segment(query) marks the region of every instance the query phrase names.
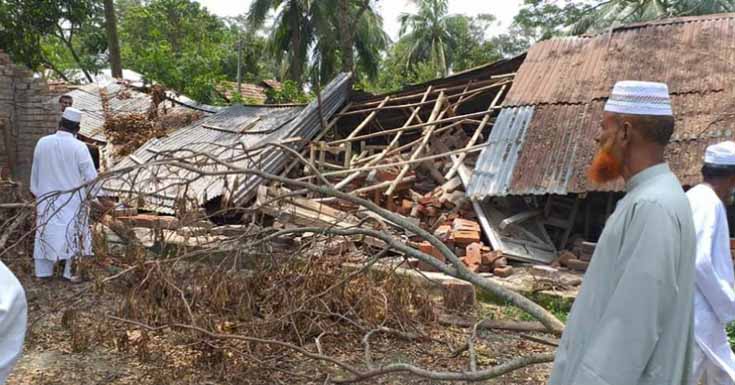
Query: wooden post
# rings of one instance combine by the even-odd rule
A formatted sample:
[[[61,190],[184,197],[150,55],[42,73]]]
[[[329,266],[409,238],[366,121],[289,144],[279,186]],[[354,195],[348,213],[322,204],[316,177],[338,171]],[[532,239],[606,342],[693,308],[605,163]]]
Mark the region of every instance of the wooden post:
[[[500,98],[506,87],[507,86],[503,86],[497,94],[493,101],[490,105],[487,110],[487,115],[484,116],[480,124],[476,129],[469,141],[465,147],[470,147],[474,145],[477,141],[488,122],[492,113],[500,99]],[[460,155],[454,162],[452,167],[445,176],[446,179],[450,179],[453,177],[464,160],[466,156],[466,153]]]
[[[411,156],[409,160],[413,161],[417,159],[433,134],[436,124],[427,126],[424,131],[424,134],[421,141]],[[442,91],[437,99],[436,103],[427,123],[431,123],[435,121],[440,112],[441,108],[445,103],[444,92]],[[398,185],[410,168],[410,164],[403,166],[403,167],[393,183],[385,193],[386,196],[390,196],[395,190]]]
[[[394,146],[398,144],[403,131],[398,131],[392,140],[386,148],[381,151],[380,155],[366,163],[366,166],[371,166],[376,163],[382,160],[385,156]],[[357,172],[350,175],[346,178],[335,185],[335,189],[339,190],[340,189],[348,184],[358,176],[360,175],[360,172]],[[403,127],[410,125],[420,111],[421,107],[420,106],[413,109],[412,113],[404,124]],[[430,85],[425,92],[421,102],[424,102],[430,93],[432,88]]]

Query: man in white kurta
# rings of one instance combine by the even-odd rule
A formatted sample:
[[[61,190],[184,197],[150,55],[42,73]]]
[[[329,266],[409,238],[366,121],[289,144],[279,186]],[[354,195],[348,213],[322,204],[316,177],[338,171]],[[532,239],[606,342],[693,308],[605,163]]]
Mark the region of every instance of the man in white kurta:
[[[680,183],[664,161],[664,150],[673,132],[674,124],[667,86],[663,84],[643,82],[618,82],[606,105],[598,141],[601,147],[590,169],[590,179],[599,184],[615,181],[621,176],[625,181],[626,194],[608,220],[598,242],[580,291],[574,303],[558,348],[549,384],[556,385],[688,385],[691,375],[693,348],[693,306],[695,235],[690,207]]]
[[[0,385],[4,384],[7,378],[22,352],[26,329],[27,321],[27,304],[24,290],[20,283],[9,269],[0,261]]]
[[[34,253],[35,271],[38,278],[47,278],[53,276],[54,265],[59,261],[65,261],[63,277],[72,281],[78,281],[78,277],[71,275],[72,258],[91,255],[91,234],[88,221],[88,203],[96,195],[94,189],[87,184],[98,176],[91,157],[85,144],[75,138],[81,118],[80,111],[69,106],[64,112],[57,132],[40,139],[35,147],[31,177],[31,191],[36,198],[37,226]]]
[[[730,247],[729,229],[724,201],[729,201],[735,184],[735,142],[723,142],[706,148],[705,163],[702,169],[704,183],[693,188],[687,193],[692,209],[697,236],[695,308],[695,347],[693,377],[692,384],[696,384],[702,378],[707,385],[735,384],[735,356],[730,347],[725,329],[727,324],[735,320],[735,278]]]

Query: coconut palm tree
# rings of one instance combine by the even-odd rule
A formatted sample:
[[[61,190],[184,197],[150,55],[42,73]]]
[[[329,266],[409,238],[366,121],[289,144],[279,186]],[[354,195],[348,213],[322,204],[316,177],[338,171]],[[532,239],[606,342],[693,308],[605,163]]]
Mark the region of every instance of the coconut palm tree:
[[[254,0],[248,14],[248,21],[255,27],[262,27],[269,12],[275,9],[276,15],[271,32],[271,51],[280,62],[287,62],[288,78],[299,83],[303,81],[306,68],[312,63],[312,80],[319,79],[321,83],[327,81],[339,70],[352,71],[356,58],[359,70],[371,77],[377,75],[380,54],[387,47],[389,40],[382,27],[382,19],[373,8],[370,0]],[[311,60],[308,53],[312,54]]]
[[[403,13],[400,17],[401,26],[400,31],[401,38],[411,46],[405,59],[407,67],[414,67],[419,63],[432,62],[437,69],[440,76],[446,76],[450,69],[451,58],[458,44],[452,32],[456,25],[462,23],[464,16],[448,14],[448,0],[414,0],[419,10],[414,14]]]
[[[572,32],[578,34],[602,29],[613,26],[636,22],[640,22],[679,16],[693,16],[735,11],[735,0],[611,0],[599,2],[590,6],[583,16],[573,25]]]

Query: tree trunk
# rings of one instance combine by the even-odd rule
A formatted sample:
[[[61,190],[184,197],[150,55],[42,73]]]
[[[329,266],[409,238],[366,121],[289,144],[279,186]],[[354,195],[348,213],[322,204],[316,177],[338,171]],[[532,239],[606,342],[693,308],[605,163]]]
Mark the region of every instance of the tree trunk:
[[[123,77],[119,41],[117,33],[117,24],[113,0],[104,0],[105,19],[108,41],[109,57],[112,77],[119,79]]]
[[[302,83],[303,72],[302,70],[307,59],[306,56],[306,52],[302,52],[301,41],[300,28],[296,28],[300,32],[292,34],[292,52],[291,61],[289,64],[289,78],[300,86]]]
[[[354,66],[353,39],[354,33],[350,29],[350,24],[352,24],[352,28],[356,28],[355,24],[358,20],[351,20],[349,12],[349,4],[350,0],[338,0],[339,13],[338,20],[338,25],[340,36],[340,40],[342,59],[342,72],[354,72]]]

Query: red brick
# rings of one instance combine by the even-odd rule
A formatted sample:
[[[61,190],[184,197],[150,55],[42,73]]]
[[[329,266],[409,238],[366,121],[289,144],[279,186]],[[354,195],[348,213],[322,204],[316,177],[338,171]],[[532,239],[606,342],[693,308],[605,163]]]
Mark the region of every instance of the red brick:
[[[397,178],[397,174],[388,171],[384,169],[379,169],[377,170],[376,171],[376,179],[381,182],[391,181]]]
[[[410,212],[410,211],[413,207],[414,204],[413,201],[407,199],[403,199],[402,201],[401,208],[406,212]]]
[[[424,253],[432,256],[436,259],[443,263],[445,262],[445,258],[441,252],[428,242],[424,241],[419,244],[419,250]],[[423,261],[420,260],[418,268],[424,271],[439,271],[435,267]]]
[[[160,216],[145,214],[141,214],[134,216],[125,216],[117,218],[122,222],[127,223],[135,227],[155,228],[166,229],[175,229],[179,227],[178,219],[171,216]]]
[[[471,243],[480,241],[480,231],[453,231],[453,239],[457,245],[467,245]]]
[[[481,229],[479,223],[461,218],[456,218],[453,223],[453,231],[472,231],[479,232]]]
[[[465,247],[465,257],[461,258],[470,271],[478,272],[482,263],[482,256],[481,252],[482,244],[480,243],[473,243]]]
[[[455,311],[462,310],[466,310],[473,307],[476,302],[476,296],[474,286],[469,283],[461,281],[446,281],[442,283],[443,289],[443,302],[446,309]]]
[[[502,252],[498,251],[489,251],[491,252],[486,252],[482,254],[482,264],[489,265],[493,265],[494,261],[503,256]]]
[[[504,278],[511,276],[513,274],[513,270],[511,266],[506,266],[504,267],[498,267],[493,270],[494,275]]]

